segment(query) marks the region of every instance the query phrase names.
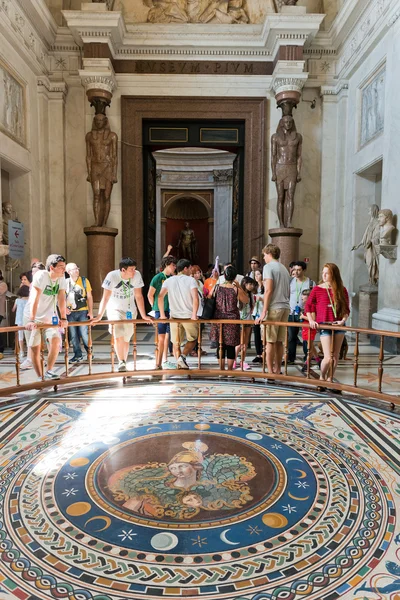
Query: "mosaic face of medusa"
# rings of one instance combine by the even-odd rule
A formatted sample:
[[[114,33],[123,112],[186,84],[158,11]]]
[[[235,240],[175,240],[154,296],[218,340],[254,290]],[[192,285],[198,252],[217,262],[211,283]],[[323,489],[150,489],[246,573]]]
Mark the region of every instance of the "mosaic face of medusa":
[[[171,473],[176,479],[174,485],[178,487],[188,487],[192,485],[196,482],[197,476],[197,470],[191,463],[185,462],[175,462],[170,464],[168,468]]]

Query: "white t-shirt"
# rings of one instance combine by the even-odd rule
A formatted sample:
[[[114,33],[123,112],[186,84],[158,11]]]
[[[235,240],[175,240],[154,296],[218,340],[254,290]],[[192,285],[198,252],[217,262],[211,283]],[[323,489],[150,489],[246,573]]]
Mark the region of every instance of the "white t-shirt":
[[[60,277],[55,280],[51,280],[50,273],[46,270],[40,270],[35,273],[33,277],[32,286],[41,290],[35,320],[45,323],[51,323],[55,313],[57,316],[57,297],[60,290],[66,290],[67,286],[67,282],[64,276]],[[24,311],[24,316],[26,315],[26,311],[30,309],[30,304],[31,300],[29,300]]]
[[[107,306],[107,315],[110,320],[122,319],[126,319],[126,313],[130,311],[134,320],[137,316],[137,309],[135,301],[135,288],[142,288],[144,284],[141,274],[136,270],[133,277],[128,280],[122,279],[120,270],[108,272],[102,285],[103,289],[111,290],[112,294]]]
[[[179,274],[164,281],[162,288],[168,289],[168,297],[170,309],[170,316],[173,318],[190,319],[193,311],[193,299],[191,291],[193,289],[197,290],[198,288],[196,280],[192,277],[183,274]]]

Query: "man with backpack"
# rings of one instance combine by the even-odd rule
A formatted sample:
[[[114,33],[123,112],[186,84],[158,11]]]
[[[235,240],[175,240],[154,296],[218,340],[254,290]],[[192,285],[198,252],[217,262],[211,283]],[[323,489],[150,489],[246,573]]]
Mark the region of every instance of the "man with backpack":
[[[67,300],[67,316],[68,322],[83,322],[93,318],[93,304],[92,289],[89,280],[85,277],[80,275],[79,268],[75,263],[68,263],[66,266],[66,271],[69,275],[69,279],[67,279],[67,288],[66,292]],[[88,354],[88,325],[80,325],[78,326],[69,327],[70,341],[73,347],[73,357],[69,360],[70,364],[75,364],[85,360],[82,354],[81,339]]]

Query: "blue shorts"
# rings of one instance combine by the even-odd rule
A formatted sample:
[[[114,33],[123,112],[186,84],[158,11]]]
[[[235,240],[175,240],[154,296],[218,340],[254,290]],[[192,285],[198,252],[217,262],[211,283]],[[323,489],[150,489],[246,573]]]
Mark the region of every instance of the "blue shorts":
[[[319,329],[320,337],[329,335],[330,337],[334,332],[334,335],[344,334],[347,332],[344,330],[335,330]]]
[[[170,324],[168,323],[162,322],[158,324],[157,323],[158,334],[164,335],[162,334],[170,333]],[[160,319],[160,313],[159,311],[155,311],[155,319]],[[169,311],[165,311],[165,315],[168,319],[170,315]]]

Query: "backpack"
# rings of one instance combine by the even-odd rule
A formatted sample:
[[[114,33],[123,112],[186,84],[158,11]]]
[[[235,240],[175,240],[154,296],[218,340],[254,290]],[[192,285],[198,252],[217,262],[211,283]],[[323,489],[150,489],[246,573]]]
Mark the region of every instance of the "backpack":
[[[69,290],[67,294],[67,304],[71,305],[71,310],[79,310],[85,308],[87,305],[87,290],[86,279],[83,275],[81,278],[84,292],[83,295],[81,288],[72,284],[71,278],[68,283],[69,285]]]

